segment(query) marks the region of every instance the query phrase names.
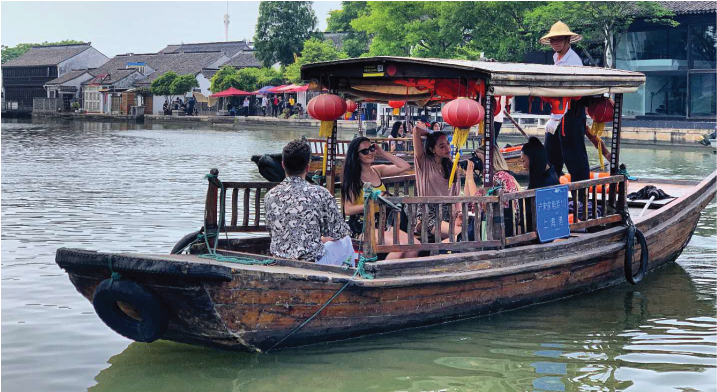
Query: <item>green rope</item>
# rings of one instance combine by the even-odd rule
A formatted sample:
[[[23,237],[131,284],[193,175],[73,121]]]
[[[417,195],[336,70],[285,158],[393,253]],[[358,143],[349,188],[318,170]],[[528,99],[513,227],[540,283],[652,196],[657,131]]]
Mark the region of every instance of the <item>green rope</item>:
[[[632,177],[627,170],[625,165],[623,164],[621,164],[619,169],[617,173],[618,175],[622,175],[626,177],[628,180],[632,180],[633,181],[637,179],[636,177]]]
[[[487,191],[487,196],[491,196],[495,194],[495,193],[501,189],[501,187],[496,185],[497,186],[495,186],[491,188]]]
[[[108,266],[111,273],[110,282],[111,285],[115,280],[120,280],[121,278],[121,274],[113,270],[113,256],[109,254],[108,259]]]

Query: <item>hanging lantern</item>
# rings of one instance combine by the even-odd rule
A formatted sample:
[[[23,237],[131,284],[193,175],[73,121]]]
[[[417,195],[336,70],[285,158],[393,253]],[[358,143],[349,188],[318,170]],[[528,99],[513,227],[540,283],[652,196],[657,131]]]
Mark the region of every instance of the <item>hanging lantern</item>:
[[[614,110],[614,103],[608,99],[605,99],[595,102],[588,107],[588,113],[593,120],[593,123],[590,132],[598,141],[597,147],[600,165],[600,167],[604,167],[602,148],[603,143],[601,137],[605,127],[605,123],[613,120]]]
[[[348,113],[352,113],[355,112],[358,107],[357,103],[356,102],[351,100],[347,100],[346,103],[346,110]]]
[[[491,98],[493,109],[493,116],[496,117],[500,112],[502,108],[500,103],[501,97],[499,96],[494,96]]]
[[[402,108],[407,103],[404,101],[390,101],[389,100],[388,105],[395,110],[393,110],[393,115],[399,115],[400,113],[400,108]]]
[[[341,117],[346,111],[346,103],[343,99],[336,95],[330,94],[323,94],[314,98],[308,103],[307,108],[308,113],[314,118],[321,121],[320,136],[323,137],[330,137],[333,130],[334,121]]]
[[[449,102],[442,108],[441,113],[445,122],[454,127],[453,139],[451,144],[456,146],[457,150],[449,180],[449,190],[452,185],[454,179],[458,161],[460,157],[460,148],[466,143],[469,133],[471,127],[479,123],[483,120],[485,113],[484,108],[476,101],[469,98],[461,97]]]
[[[336,95],[330,94],[323,94],[311,99],[307,106],[307,110],[312,117],[321,121],[320,132],[320,136],[328,138],[332,136],[334,124],[335,120],[339,119],[346,111],[346,101]],[[325,177],[326,173],[328,146],[328,140],[324,147],[324,151],[322,167],[322,172]]]

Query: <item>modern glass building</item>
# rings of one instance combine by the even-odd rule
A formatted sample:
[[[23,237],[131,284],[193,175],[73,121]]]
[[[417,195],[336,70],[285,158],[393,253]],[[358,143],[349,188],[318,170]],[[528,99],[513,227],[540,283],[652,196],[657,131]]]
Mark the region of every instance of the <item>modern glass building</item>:
[[[638,92],[625,95],[624,116],[649,122],[682,121],[714,123],[717,116],[717,98],[716,61],[717,45],[716,22],[717,1],[693,2],[666,1],[661,3],[676,14],[673,19],[680,24],[676,27],[651,23],[638,19],[631,26],[628,32],[621,37],[617,43],[616,68],[639,71],[646,75],[646,83]],[[704,124],[709,127],[714,125]]]

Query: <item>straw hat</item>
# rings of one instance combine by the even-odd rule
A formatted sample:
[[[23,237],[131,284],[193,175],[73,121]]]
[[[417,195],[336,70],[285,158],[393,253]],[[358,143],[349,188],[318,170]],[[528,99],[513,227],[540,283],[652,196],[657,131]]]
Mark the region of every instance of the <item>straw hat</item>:
[[[550,38],[555,37],[566,36],[570,37],[570,42],[573,43],[579,42],[583,37],[581,35],[571,32],[569,28],[564,22],[558,21],[551,28],[548,34],[542,37],[539,42],[546,45],[550,45]]]

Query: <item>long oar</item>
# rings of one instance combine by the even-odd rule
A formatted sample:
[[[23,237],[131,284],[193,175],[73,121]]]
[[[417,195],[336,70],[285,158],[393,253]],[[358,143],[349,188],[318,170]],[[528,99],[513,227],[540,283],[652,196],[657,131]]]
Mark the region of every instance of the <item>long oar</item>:
[[[507,111],[503,110],[503,112],[504,116],[508,118],[516,127],[520,132],[526,139],[529,139],[529,136],[527,134],[520,126],[512,117]]]

